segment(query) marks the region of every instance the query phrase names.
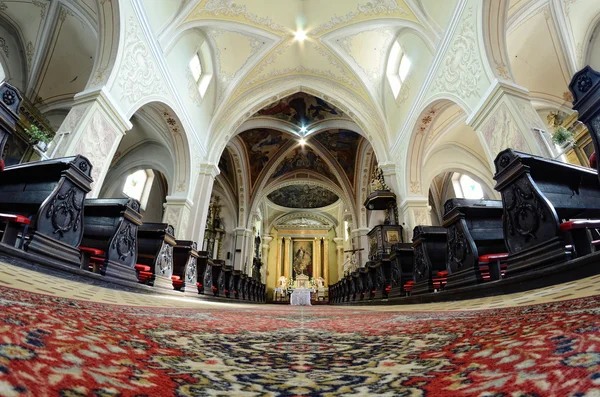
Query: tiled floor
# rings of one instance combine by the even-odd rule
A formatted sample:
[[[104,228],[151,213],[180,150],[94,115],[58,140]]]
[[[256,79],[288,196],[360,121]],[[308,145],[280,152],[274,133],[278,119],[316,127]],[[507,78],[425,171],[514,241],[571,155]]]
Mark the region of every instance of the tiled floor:
[[[60,297],[110,304],[138,306],[205,308],[249,308],[247,304],[212,302],[198,299],[165,295],[151,295],[121,291],[90,285],[45,274],[0,261],[0,285],[32,292]],[[342,306],[350,310],[405,311],[428,311],[473,310],[519,306],[586,297],[600,294],[600,274],[576,281],[536,290],[507,295],[468,300],[439,303],[366,307]],[[252,305],[257,309],[269,307],[269,305]]]

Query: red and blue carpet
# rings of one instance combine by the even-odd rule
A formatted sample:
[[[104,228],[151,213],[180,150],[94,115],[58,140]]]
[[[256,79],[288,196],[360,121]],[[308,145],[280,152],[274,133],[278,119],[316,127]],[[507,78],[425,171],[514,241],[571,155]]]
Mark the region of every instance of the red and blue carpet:
[[[600,396],[600,297],[517,308],[468,312],[409,313],[340,309],[328,307],[301,308],[285,307],[214,310],[171,309],[104,305],[33,294],[0,287],[0,396],[7,396],[314,396],[567,396]]]

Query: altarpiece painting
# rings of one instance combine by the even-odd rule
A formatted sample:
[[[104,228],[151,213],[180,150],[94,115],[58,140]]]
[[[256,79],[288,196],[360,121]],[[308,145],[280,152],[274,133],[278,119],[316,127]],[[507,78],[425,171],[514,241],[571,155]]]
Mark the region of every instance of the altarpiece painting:
[[[293,240],[293,255],[292,262],[293,278],[296,279],[296,276],[302,274],[312,277],[313,267],[312,261],[313,255],[313,240]]]

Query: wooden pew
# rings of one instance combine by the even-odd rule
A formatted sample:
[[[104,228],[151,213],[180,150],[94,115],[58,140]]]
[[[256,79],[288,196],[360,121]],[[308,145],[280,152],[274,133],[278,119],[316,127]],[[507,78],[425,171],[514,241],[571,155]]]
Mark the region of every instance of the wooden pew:
[[[85,199],[84,206],[83,236],[80,246],[82,252],[81,267],[87,270],[90,266],[90,259],[94,262],[100,262],[99,273],[105,276],[128,281],[137,282],[135,268],[137,256],[137,234],[138,228],[142,223],[142,217],[139,212],[140,204],[137,200],[128,198],[119,198],[115,199]]]
[[[140,281],[161,289],[169,290],[173,290],[173,248],[176,244],[173,226],[163,223],[143,223],[138,229],[138,258],[136,268]],[[140,267],[146,267],[141,271]]]
[[[420,225],[415,227],[413,231],[414,269],[413,271],[415,284],[412,289],[412,294],[414,295],[432,292],[443,288],[444,284],[444,279],[447,274],[445,257],[446,247],[446,229],[442,227]]]
[[[504,239],[509,252],[507,276],[516,274],[565,262],[575,256],[582,256],[591,252],[591,246],[585,229],[573,228],[573,249],[566,249],[569,237],[566,231],[568,224],[562,225],[565,230],[561,230],[561,223],[574,219],[600,219],[600,186],[597,173],[591,169],[572,165],[520,152],[510,149],[506,149],[498,154],[495,160],[496,173],[494,178],[497,182],[495,189],[501,193],[504,208],[503,217]]]
[[[11,215],[20,215],[31,220],[23,247],[29,256],[13,246],[22,244],[12,241],[5,241],[6,245],[1,246],[1,250],[13,255],[43,262],[47,260],[59,265],[80,267],[80,252],[78,248],[83,234],[83,207],[85,196],[91,189],[91,163],[84,156],[75,156],[44,161],[34,162],[8,167],[0,174],[0,213]],[[16,236],[14,230],[16,226],[20,232],[22,226],[5,219],[3,231],[8,236]]]
[[[178,290],[186,293],[186,295],[197,295],[199,292],[199,284],[201,284],[198,279],[198,261],[199,255],[197,249],[197,243],[189,240],[176,240],[176,244],[173,248],[173,276],[179,276],[180,282],[174,281],[173,284],[174,288]]]
[[[205,287],[204,283],[205,283],[204,279],[205,279],[206,270],[208,263],[208,251],[197,251],[198,256],[197,261],[197,280],[198,292],[201,296],[205,294]]]
[[[569,85],[569,89],[573,97],[573,109],[578,112],[578,120],[586,124],[595,150],[596,156],[600,156],[600,73],[594,70],[589,65],[575,73]],[[600,161],[596,161],[596,173],[600,179]]]
[[[498,200],[474,200],[454,198],[447,201],[444,205],[445,212],[442,225],[447,230],[446,267],[449,273],[446,289],[458,288],[483,282],[484,278],[488,280],[499,280],[501,273],[499,261],[491,262],[485,269],[483,263],[480,270],[480,256],[483,262],[491,254],[507,256],[508,252],[504,240],[502,219],[503,211],[502,202]]]
[[[391,266],[390,267],[389,274],[386,274],[386,280],[389,280],[385,288],[389,288],[387,295],[389,299],[405,295],[404,285],[409,281],[413,280],[414,258],[414,251],[411,244],[407,243],[397,243],[392,246],[390,257]]]
[[[220,295],[228,298],[232,295],[229,287],[233,269],[231,265],[227,265],[223,262],[221,266],[221,270],[218,277],[218,287]]]
[[[19,111],[22,98],[17,89],[7,82],[2,82],[0,85],[0,163],[0,173],[4,168],[4,157],[3,159],[5,145],[10,136],[15,132],[16,123],[19,119]]]
[[[222,268],[225,263],[223,260],[212,259],[208,259],[205,270],[204,277],[204,294],[211,296],[224,296],[224,281],[220,280]]]

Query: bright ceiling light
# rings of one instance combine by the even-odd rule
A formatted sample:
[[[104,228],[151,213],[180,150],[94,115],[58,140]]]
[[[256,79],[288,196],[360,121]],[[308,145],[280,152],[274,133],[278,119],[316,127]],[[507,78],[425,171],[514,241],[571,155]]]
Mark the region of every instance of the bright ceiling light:
[[[299,140],[299,144],[301,145],[304,145],[306,142],[304,138],[302,138]]]
[[[305,133],[307,132],[307,128],[304,126],[302,126],[300,130],[300,132],[304,134]]]
[[[306,32],[305,32],[301,29],[299,27],[295,34],[295,40],[301,42],[306,39]]]

